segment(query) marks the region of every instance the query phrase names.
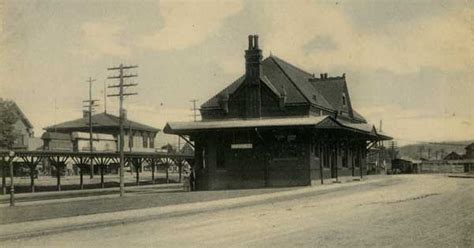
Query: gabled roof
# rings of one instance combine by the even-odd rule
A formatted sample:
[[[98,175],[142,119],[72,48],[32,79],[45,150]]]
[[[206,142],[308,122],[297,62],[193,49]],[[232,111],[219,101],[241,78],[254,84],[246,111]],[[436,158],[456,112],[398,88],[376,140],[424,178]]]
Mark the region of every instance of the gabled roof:
[[[88,126],[89,121],[87,117],[61,123],[56,125],[50,126],[45,128],[45,130],[50,131],[58,130],[56,131],[68,130],[81,129],[90,127]],[[119,117],[106,113],[100,113],[98,114],[92,115],[92,119],[93,127],[119,127]],[[159,129],[143,124],[126,119],[124,122],[124,128],[130,128],[136,130],[143,131],[156,132],[160,131]]]
[[[467,149],[474,149],[474,143],[472,143],[468,145],[464,148]]]
[[[450,153],[444,157],[444,160],[458,160],[463,158],[463,156],[453,151],[453,152]]]
[[[33,126],[26,116],[15,102],[12,101],[12,106],[15,110],[17,113],[20,120],[24,123],[26,127],[32,129],[33,127]]]
[[[311,85],[319,92],[324,95],[327,100],[335,110],[351,110],[350,105],[350,100],[345,79],[344,77],[333,77],[335,78],[319,79],[315,79],[311,80]],[[342,96],[343,92],[346,96],[346,106],[343,105]]]
[[[315,77],[313,75],[275,56],[269,56],[279,66],[282,71],[288,78],[297,88],[307,101],[317,106],[330,110],[334,110],[334,107],[327,101],[326,97],[321,94],[318,90],[315,90],[309,82],[310,79]]]
[[[334,109],[322,95],[309,83],[309,79],[313,77],[312,75],[292,65],[285,61],[274,56],[270,56],[262,61],[262,75],[261,80],[275,93],[283,94],[283,90],[287,97],[286,104],[293,104],[310,103],[330,111]],[[209,108],[219,108],[219,96],[225,94],[233,94],[245,80],[245,75],[243,75],[223,90],[200,106],[204,109]]]

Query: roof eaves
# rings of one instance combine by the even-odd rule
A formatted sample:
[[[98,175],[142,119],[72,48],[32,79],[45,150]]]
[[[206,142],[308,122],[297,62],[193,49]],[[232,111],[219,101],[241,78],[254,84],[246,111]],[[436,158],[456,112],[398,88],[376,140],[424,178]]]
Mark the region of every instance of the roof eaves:
[[[281,96],[281,94],[270,81],[266,76],[263,76],[260,78],[262,82],[264,82],[265,86],[266,84],[268,88],[269,87],[272,92],[277,96]]]

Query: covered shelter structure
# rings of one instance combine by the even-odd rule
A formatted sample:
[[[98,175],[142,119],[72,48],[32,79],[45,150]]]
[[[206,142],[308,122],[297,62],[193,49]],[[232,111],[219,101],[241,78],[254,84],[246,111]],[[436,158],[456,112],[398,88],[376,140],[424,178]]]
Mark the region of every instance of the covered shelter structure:
[[[195,189],[200,190],[294,186],[310,185],[313,180],[320,180],[323,184],[324,179],[342,176],[363,176],[366,172],[366,151],[377,142],[392,138],[379,132],[352,108],[346,82],[345,75],[333,78],[323,74],[318,78],[274,56],[269,57],[262,61],[262,55],[258,45],[258,36],[249,36],[249,48],[245,51],[246,73],[201,106],[202,121],[190,122],[168,122],[164,129],[165,133],[179,135],[195,145],[195,162],[193,166],[195,173]]]

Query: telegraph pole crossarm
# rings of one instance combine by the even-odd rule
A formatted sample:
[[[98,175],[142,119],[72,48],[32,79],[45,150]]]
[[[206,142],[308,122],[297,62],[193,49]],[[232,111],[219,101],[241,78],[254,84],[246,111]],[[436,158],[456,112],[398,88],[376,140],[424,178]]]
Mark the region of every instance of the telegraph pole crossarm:
[[[107,70],[120,70],[124,69],[122,70],[129,69],[138,68],[138,65],[129,66],[125,66],[121,65],[122,66],[116,67],[107,68]]]
[[[135,83],[132,83],[128,84],[123,84],[122,87],[136,86],[139,84]],[[112,85],[108,86],[108,88],[118,88],[121,86],[119,85]]]
[[[133,74],[129,75],[115,76],[110,76],[106,78],[110,79],[116,79],[129,78],[136,77],[139,75],[135,74]]]

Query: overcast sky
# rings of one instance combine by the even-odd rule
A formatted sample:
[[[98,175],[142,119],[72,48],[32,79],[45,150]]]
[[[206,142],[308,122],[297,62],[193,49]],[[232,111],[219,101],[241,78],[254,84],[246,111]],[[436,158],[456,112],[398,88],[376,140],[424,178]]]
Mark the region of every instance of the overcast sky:
[[[168,121],[192,120],[191,99],[198,99],[200,104],[244,73],[244,52],[249,34],[258,34],[264,55],[273,54],[310,72],[334,75],[346,74],[353,107],[376,126],[383,119],[383,130],[404,143],[419,141],[463,140],[474,138],[474,123],[473,16],[474,10],[472,1],[245,1],[185,1],[181,2],[157,1],[3,1],[0,14],[3,22],[1,27],[0,96],[16,101],[33,124],[38,137],[46,126],[81,117],[82,101],[88,97],[88,76],[97,79],[93,88],[95,98],[101,98],[100,111],[103,111],[103,90],[105,78],[111,74],[105,69],[121,63],[139,65],[136,91],[140,94],[126,100],[129,118],[160,128]],[[107,103],[108,112],[118,113],[117,99],[109,99]]]

